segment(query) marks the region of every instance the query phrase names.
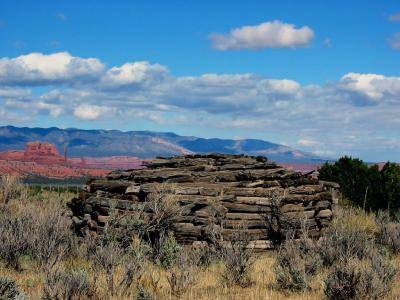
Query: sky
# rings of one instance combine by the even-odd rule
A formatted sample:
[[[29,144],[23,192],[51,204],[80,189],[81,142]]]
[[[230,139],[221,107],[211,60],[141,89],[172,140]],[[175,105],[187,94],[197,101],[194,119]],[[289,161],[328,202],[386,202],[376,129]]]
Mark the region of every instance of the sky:
[[[286,1],[150,1],[82,1],[66,0],[36,1],[0,0],[0,125],[94,129],[151,130],[203,137],[235,138],[258,138],[290,146],[322,157],[337,158],[343,155],[351,155],[369,161],[400,161],[400,1]]]

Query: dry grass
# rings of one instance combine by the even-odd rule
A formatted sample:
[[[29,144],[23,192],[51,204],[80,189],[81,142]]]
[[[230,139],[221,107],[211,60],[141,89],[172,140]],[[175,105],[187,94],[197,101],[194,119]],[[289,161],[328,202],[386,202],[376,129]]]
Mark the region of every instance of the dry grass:
[[[221,274],[223,270],[222,264],[217,263],[204,270],[199,271],[197,281],[194,286],[189,288],[181,297],[183,299],[214,299],[216,300],[229,299],[323,299],[323,282],[322,277],[317,277],[313,284],[312,290],[299,294],[286,294],[276,289],[275,284],[275,277],[273,269],[276,257],[273,252],[264,254],[257,258],[253,266],[251,274],[252,285],[245,288],[238,286],[224,287],[221,283]],[[45,277],[44,272],[38,272],[33,263],[28,261],[23,264],[24,271],[20,272],[8,269],[2,263],[0,266],[0,276],[5,276],[15,279],[18,286],[28,295],[33,299],[39,299],[42,294]],[[156,277],[158,272],[161,274],[160,279],[156,294],[156,299],[177,299],[172,294],[167,280],[168,272],[155,265],[148,264],[146,273],[142,279],[143,285],[152,292],[151,276]],[[99,295],[101,299],[107,298],[106,278],[105,273],[98,277]],[[74,262],[64,262],[65,267],[77,266],[90,268],[87,262],[78,258]],[[132,299],[129,297],[124,298],[117,294],[113,299]],[[121,276],[121,270],[117,270],[116,275],[117,278]]]
[[[221,283],[221,274],[223,271],[223,265],[219,263],[213,264],[207,269],[199,271],[196,284],[191,287],[182,295],[181,299],[212,299],[216,300],[229,299],[297,299],[301,300],[306,299],[315,300],[324,298],[323,285],[324,274],[319,274],[312,283],[312,288],[300,294],[287,294],[278,290],[275,286],[275,275],[273,271],[273,267],[276,259],[275,253],[270,252],[261,255],[256,259],[251,272],[251,279],[253,283],[251,286],[244,288],[238,286],[224,287]],[[5,268],[4,264],[0,264],[0,276],[5,276],[14,279],[20,288],[22,290],[33,299],[38,299],[41,297],[45,280],[45,275],[43,271],[38,271],[35,264],[31,261],[25,261],[22,265],[23,272],[18,272],[11,269]],[[160,279],[158,287],[156,290],[156,299],[177,299],[172,294],[167,280],[168,272],[158,266],[148,263],[146,272],[141,281],[145,287],[152,291],[151,275],[156,278],[159,271]],[[62,264],[67,268],[76,267],[81,267],[90,269],[88,262],[80,258],[75,258]],[[99,295],[101,299],[107,298],[106,278],[106,274],[101,274],[98,279]],[[390,300],[399,299],[400,291],[400,286],[395,284],[391,293],[386,299]],[[397,268],[400,268],[400,258],[398,255],[393,261]],[[133,299],[130,297],[122,297],[117,295],[111,299]],[[123,276],[121,270],[116,270],[116,278]],[[399,282],[400,278],[398,275],[396,282]]]
[[[374,215],[366,212],[360,208],[349,207],[345,209],[339,209],[338,212],[337,219],[334,220],[334,223],[344,229],[356,229],[367,234],[370,237],[375,237],[379,230],[379,224],[377,224],[376,219]]]
[[[324,282],[329,272],[329,268],[325,267],[312,278],[308,289],[299,293],[287,293],[278,289],[274,269],[277,259],[277,251],[271,251],[263,254],[254,254],[254,260],[249,269],[250,286],[242,287],[238,285],[226,286],[222,280],[225,267],[222,261],[215,262],[207,267],[196,267],[196,279],[194,283],[187,286],[180,299],[211,299],[215,300],[230,299],[311,299],[324,299]],[[21,290],[32,299],[38,299],[42,298],[46,277],[45,268],[41,267],[34,255],[22,256],[20,271],[7,267],[4,262],[0,261],[0,276],[14,279]],[[65,257],[58,264],[58,268],[65,270],[83,269],[87,271],[92,283],[96,278],[96,289],[97,299],[133,299],[137,293],[137,284],[130,286],[130,292],[118,290],[114,296],[110,297],[106,271],[97,269],[81,254],[83,250],[79,249],[74,253]],[[176,299],[177,297],[173,295],[169,281],[171,277],[171,270],[167,270],[159,265],[146,260],[143,274],[138,280],[140,285],[153,294],[155,299]],[[358,228],[372,238],[379,232],[379,227],[373,216],[358,210],[348,210],[342,213],[335,225],[344,228]],[[48,191],[29,196],[29,199],[16,199],[20,201],[28,201],[31,206],[45,210],[54,205],[61,205],[71,198],[71,194],[60,194]],[[400,279],[400,274],[398,274],[390,294],[384,299],[394,300],[400,298],[400,285],[396,284]],[[125,270],[123,265],[118,265],[114,271],[114,282],[119,282],[123,279]],[[390,260],[400,271],[400,255],[393,255]],[[21,206],[14,198],[14,202],[10,200],[8,204],[16,210]]]

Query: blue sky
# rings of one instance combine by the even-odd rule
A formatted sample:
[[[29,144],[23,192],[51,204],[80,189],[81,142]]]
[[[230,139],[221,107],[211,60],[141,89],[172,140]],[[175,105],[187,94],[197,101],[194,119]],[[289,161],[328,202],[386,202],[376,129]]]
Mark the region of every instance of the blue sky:
[[[334,157],[349,154],[376,161],[400,159],[400,3],[396,1],[217,1],[112,1],[0,1],[0,124],[139,130],[173,131],[180,134],[208,137],[259,138],[285,144],[323,156]]]

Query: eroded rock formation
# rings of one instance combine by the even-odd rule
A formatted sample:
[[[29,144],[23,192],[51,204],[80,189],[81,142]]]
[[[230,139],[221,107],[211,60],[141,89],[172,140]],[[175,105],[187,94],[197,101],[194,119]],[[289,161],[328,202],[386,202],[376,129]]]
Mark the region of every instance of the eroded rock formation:
[[[38,141],[27,143],[26,148],[24,154],[24,159],[28,161],[42,162],[49,163],[61,163],[66,162],[66,157],[61,156],[58,151],[55,145],[47,142],[42,143]]]
[[[305,175],[281,167],[263,157],[254,157],[239,155],[208,154],[210,155],[189,155],[170,158],[159,158],[151,161],[145,169],[113,172],[102,179],[90,180],[81,196],[71,201],[70,206],[74,214],[73,221],[82,232],[87,231],[101,233],[108,219],[111,210],[123,211],[133,215],[141,207],[145,207],[152,195],[160,192],[160,187],[178,202],[183,212],[174,221],[172,229],[178,242],[189,244],[201,241],[208,241],[207,229],[211,225],[220,227],[224,240],[229,240],[234,232],[240,226],[245,226],[254,246],[262,249],[269,248],[272,232],[286,231],[292,229],[297,232],[301,226],[307,226],[310,235],[318,237],[331,222],[339,196],[337,184],[319,181]],[[151,209],[147,213],[152,214]]]

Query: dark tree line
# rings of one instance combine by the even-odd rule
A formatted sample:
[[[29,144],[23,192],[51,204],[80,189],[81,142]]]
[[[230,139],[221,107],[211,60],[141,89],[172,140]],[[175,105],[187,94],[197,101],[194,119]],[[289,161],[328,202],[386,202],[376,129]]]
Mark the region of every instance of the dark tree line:
[[[392,212],[396,212],[400,210],[400,165],[392,162],[387,162],[380,171],[378,165],[369,166],[359,159],[346,156],[341,158],[333,164],[325,163],[319,170],[319,179],[324,180],[333,181],[339,183],[341,188],[342,194],[352,203],[367,210],[388,210]]]

